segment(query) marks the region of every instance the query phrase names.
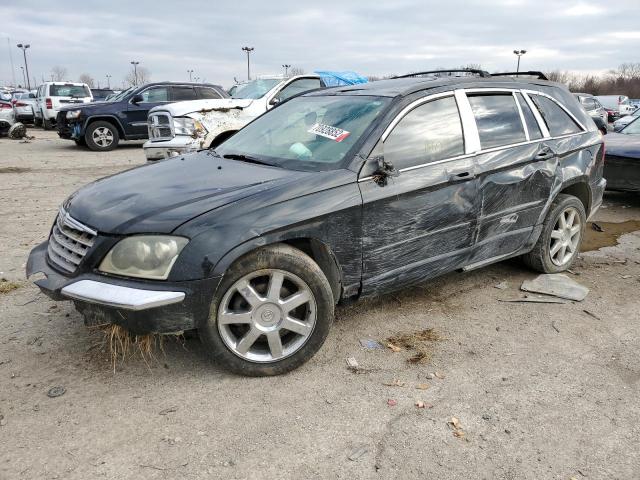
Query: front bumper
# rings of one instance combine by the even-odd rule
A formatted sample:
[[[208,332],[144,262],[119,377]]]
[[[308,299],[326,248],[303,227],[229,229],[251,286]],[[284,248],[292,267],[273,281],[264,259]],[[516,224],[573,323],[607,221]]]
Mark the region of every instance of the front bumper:
[[[65,139],[69,139],[80,138],[79,132],[81,125],[78,123],[73,123],[69,122],[66,118],[66,112],[62,111],[64,112],[59,112],[56,118],[56,127],[59,137]],[[75,137],[74,134],[79,134]]]
[[[43,242],[31,251],[27,264],[26,271],[27,278],[38,273],[45,277],[34,281],[43,293],[55,300],[72,300],[79,312],[84,314],[86,325],[117,324],[136,334],[177,332],[196,328],[208,320],[210,303],[214,292],[218,285],[220,277],[180,282],[162,282],[126,279],[103,275],[92,271],[70,276],[64,275],[48,264],[47,257],[47,242]]]
[[[144,143],[143,147],[147,161],[152,161],[164,159],[195,152],[199,149],[198,140],[186,135],[178,135],[172,139],[163,141],[154,141],[150,140]]]

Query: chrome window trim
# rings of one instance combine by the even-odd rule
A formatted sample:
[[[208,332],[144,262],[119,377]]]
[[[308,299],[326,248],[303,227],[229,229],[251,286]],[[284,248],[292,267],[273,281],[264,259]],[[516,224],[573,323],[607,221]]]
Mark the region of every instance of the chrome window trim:
[[[418,99],[412,102],[401,110],[387,127],[381,136],[379,141],[381,141],[384,143],[389,135],[398,123],[411,111],[424,103],[426,103],[436,99],[444,98],[450,96],[454,96],[454,91],[441,92],[443,93],[434,94]]]
[[[384,131],[377,143],[384,142],[393,129],[411,110],[424,103],[453,95],[456,99],[460,116],[462,123],[465,146],[465,154],[436,161],[403,168],[398,170],[400,173],[471,157],[482,154],[495,152],[509,148],[528,145],[551,140],[563,139],[574,136],[583,135],[589,132],[574,115],[555,99],[551,96],[537,90],[510,88],[490,88],[458,89],[431,95],[416,100],[402,109]],[[475,118],[468,100],[467,93],[511,93],[516,103],[527,139],[526,141],[503,145],[486,149],[481,149]],[[529,98],[528,94],[535,94],[545,96],[560,106],[576,123],[583,131],[572,133],[552,137],[542,117],[533,101]],[[519,91],[531,109],[542,133],[542,138],[531,140],[523,113],[516,95]],[[358,183],[373,180],[373,175],[358,179]],[[477,141],[478,150],[472,150]]]
[[[555,103],[564,111],[568,114],[579,127],[583,131],[588,131],[585,127],[568,109],[557,100],[553,97],[545,93],[539,91],[527,89],[523,89],[522,92],[524,93],[544,96],[549,99]]]
[[[473,154],[481,150],[481,146],[479,134],[476,121],[468,98],[463,89],[456,89],[454,92],[462,124],[465,150],[465,154]]]
[[[518,110],[522,125],[523,126],[525,135],[526,141],[530,141],[531,140],[530,135],[528,130],[528,126],[525,119],[524,114],[519,101],[516,94],[518,92],[512,92],[512,96],[514,100]]]
[[[525,90],[521,90],[520,92],[532,111],[544,138],[550,138],[550,133],[541,115],[536,106],[528,95]]]

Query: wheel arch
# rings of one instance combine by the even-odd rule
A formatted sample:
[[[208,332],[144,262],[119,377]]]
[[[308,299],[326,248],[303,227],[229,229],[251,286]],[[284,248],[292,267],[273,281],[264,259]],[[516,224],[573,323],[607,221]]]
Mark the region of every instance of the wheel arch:
[[[83,131],[83,135],[85,134],[89,126],[93,123],[97,121],[105,121],[110,123],[114,125],[118,131],[120,138],[124,140],[126,136],[124,129],[118,118],[114,116],[108,115],[97,115],[90,117],[85,121]]]
[[[223,276],[232,264],[245,255],[255,250],[268,246],[279,244],[286,244],[295,248],[303,252],[316,262],[323,272],[329,282],[336,303],[341,299],[343,290],[343,276],[341,267],[334,253],[328,244],[314,237],[304,236],[306,237],[275,237],[268,239],[260,237],[244,243],[236,247],[223,256],[217,263],[214,268],[212,274],[215,276]]]
[[[591,207],[591,189],[586,177],[577,177],[572,179],[568,182],[562,185],[562,187],[558,194],[566,194],[571,195],[579,199],[583,205],[588,219]]]

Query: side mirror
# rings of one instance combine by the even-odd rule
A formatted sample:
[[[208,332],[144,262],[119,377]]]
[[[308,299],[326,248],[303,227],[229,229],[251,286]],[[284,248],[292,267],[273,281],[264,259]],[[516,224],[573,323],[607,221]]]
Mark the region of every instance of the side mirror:
[[[131,99],[131,103],[136,104],[143,102],[144,99],[142,95],[140,94],[135,94]]]
[[[269,101],[269,105],[272,106],[274,106],[280,103],[280,99],[278,97],[274,97]]]
[[[399,176],[399,171],[394,167],[392,163],[386,161],[383,155],[379,155],[371,159],[376,163],[376,167],[377,167],[372,176],[374,181],[380,186],[385,186],[387,183],[389,177],[395,177]]]

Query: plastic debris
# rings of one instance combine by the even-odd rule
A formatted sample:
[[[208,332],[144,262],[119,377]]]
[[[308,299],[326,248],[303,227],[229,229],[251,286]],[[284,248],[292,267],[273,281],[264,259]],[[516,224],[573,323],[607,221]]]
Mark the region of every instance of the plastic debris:
[[[47,396],[51,398],[54,398],[62,396],[66,391],[65,387],[59,386],[55,386],[57,387],[53,387],[47,392]]]
[[[421,383],[423,384],[417,384],[415,388],[419,390],[427,390],[429,388],[429,384],[425,383]]]
[[[494,284],[494,288],[498,289],[503,290],[508,288],[508,283],[505,281],[499,283],[495,285]]]
[[[26,128],[24,124],[20,123],[16,123],[10,127],[8,133],[9,138],[14,139],[20,139],[26,136]]]
[[[406,383],[397,379],[395,379],[390,382],[384,382],[383,385],[386,386],[399,387],[403,387],[407,384]]]
[[[364,445],[357,447],[353,450],[351,452],[347,458],[351,461],[355,461],[366,453],[368,452],[368,447]]]
[[[178,408],[177,406],[173,406],[162,410],[159,413],[159,415],[166,415],[170,413],[173,413],[177,412]]]
[[[384,347],[378,341],[370,339],[360,339],[359,342],[361,346],[367,349],[383,349]]]
[[[387,405],[391,407],[393,407],[397,405],[397,400],[393,399],[388,399],[387,401]]]
[[[521,290],[529,292],[544,294],[576,301],[582,301],[587,296],[589,289],[578,283],[566,275],[562,274],[542,274],[532,280],[527,280],[522,283]]]

